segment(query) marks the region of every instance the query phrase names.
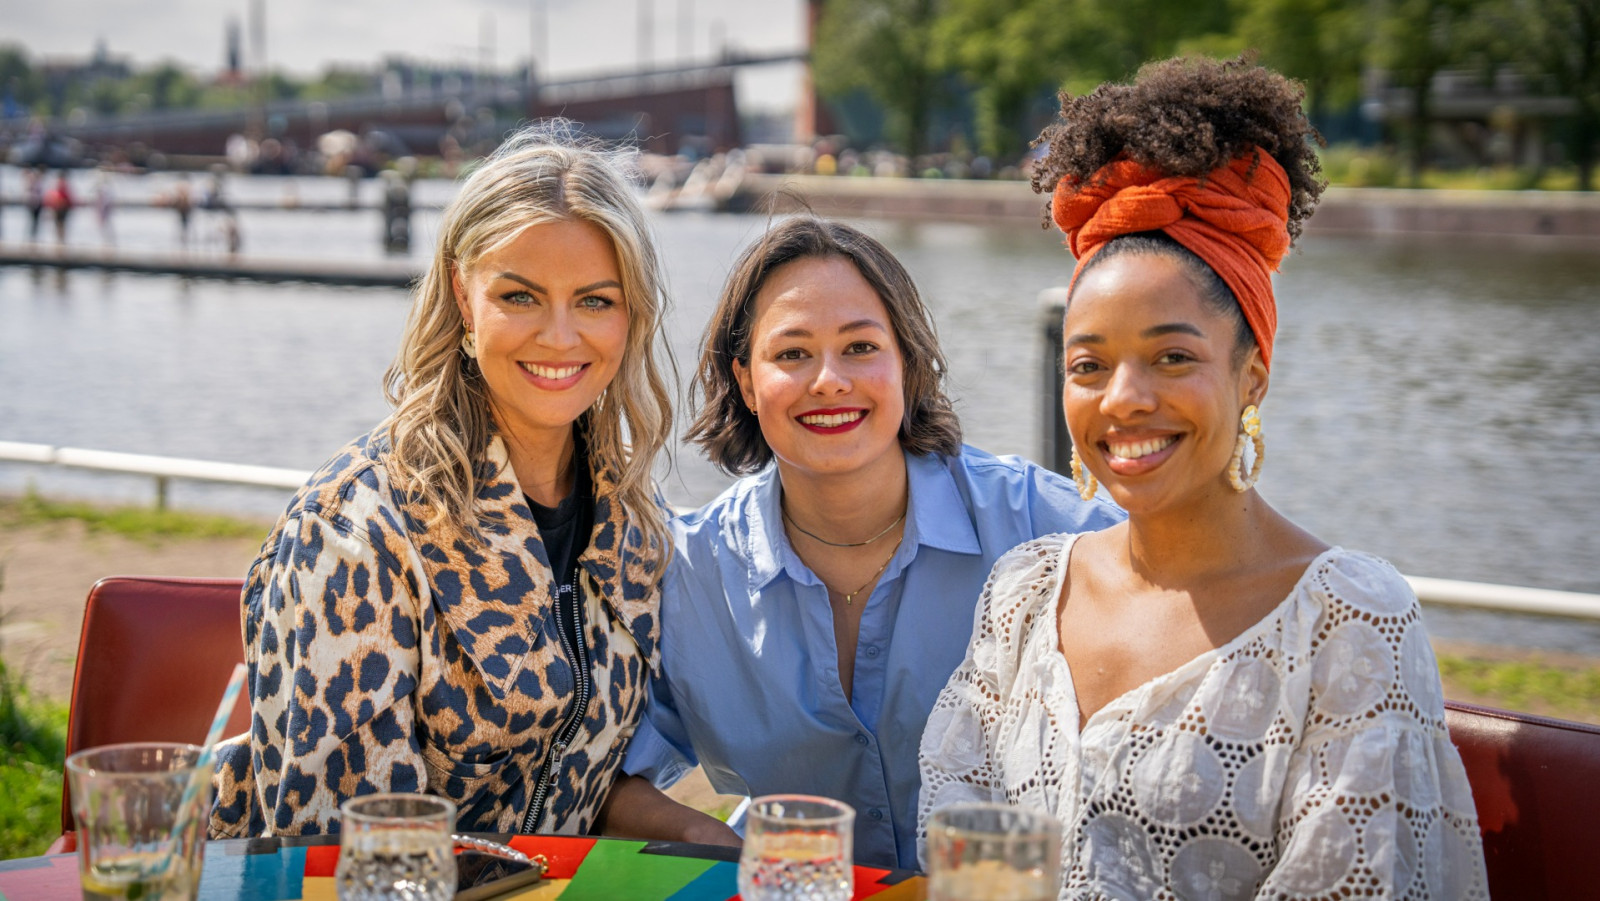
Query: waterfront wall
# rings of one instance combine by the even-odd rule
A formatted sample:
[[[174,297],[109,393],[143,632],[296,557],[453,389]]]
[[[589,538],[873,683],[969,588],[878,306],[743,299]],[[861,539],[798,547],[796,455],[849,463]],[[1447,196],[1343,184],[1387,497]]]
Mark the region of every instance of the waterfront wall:
[[[1330,187],[1306,229],[1310,232],[1370,235],[1397,234],[1560,238],[1600,244],[1600,192],[1422,190]],[[807,208],[819,215],[850,218],[933,219],[947,221],[1042,223],[1046,202],[1024,182],[869,178],[748,174],[728,204],[733,210],[791,212]]]

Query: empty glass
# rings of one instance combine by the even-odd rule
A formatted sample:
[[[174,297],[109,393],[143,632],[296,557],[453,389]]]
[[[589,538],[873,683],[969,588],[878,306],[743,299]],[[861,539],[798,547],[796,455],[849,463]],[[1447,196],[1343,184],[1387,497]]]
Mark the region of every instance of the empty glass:
[[[78,835],[80,881],[86,901],[136,898],[146,901],[192,901],[197,895],[211,794],[209,780],[198,783],[196,791],[184,795],[194,779],[201,749],[194,745],[174,743],[130,743],[87,749],[68,756],[66,765]]]
[[[335,876],[339,901],[449,901],[457,889],[457,876],[452,833],[456,818],[456,806],[448,799],[422,794],[388,793],[353,798],[341,805],[340,854]]]
[[[853,895],[853,828],[855,813],[850,806],[827,798],[801,795],[771,795],[753,799],[748,809],[745,836],[738,869],[738,888],[743,901],[846,901]]]
[[[930,816],[926,839],[930,901],[1050,901],[1058,897],[1062,826],[1053,816],[1033,809],[994,803],[964,803],[939,809]]]

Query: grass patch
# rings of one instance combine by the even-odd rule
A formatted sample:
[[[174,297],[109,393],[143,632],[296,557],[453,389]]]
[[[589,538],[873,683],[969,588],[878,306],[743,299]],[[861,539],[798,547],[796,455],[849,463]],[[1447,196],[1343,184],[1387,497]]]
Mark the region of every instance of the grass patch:
[[[1421,187],[1432,189],[1494,190],[1577,190],[1577,170],[1572,165],[1554,165],[1538,168],[1503,165],[1491,167],[1429,168],[1422,173]],[[1324,174],[1333,185],[1352,187],[1410,187],[1410,179],[1404,157],[1391,147],[1338,144],[1321,149],[1319,156]]]
[[[1581,669],[1553,666],[1537,660],[1495,661],[1442,654],[1438,659],[1446,695],[1450,699],[1592,723],[1600,723],[1600,668]]]
[[[260,523],[218,515],[156,509],[152,507],[104,507],[82,502],[49,501],[31,492],[19,498],[0,499],[0,524],[29,525],[63,521],[80,521],[93,531],[106,531],[132,538],[147,540],[170,538],[226,538],[259,537],[265,533]]]
[[[42,854],[60,830],[59,818],[68,711],[66,706],[33,700],[0,662],[0,860]]]

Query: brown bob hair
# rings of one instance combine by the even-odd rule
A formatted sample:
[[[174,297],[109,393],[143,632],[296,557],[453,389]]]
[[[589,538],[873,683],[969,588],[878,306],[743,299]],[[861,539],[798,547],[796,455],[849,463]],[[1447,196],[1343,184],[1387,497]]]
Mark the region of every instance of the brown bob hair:
[[[736,476],[760,471],[773,457],[756,416],[747,409],[731,366],[734,360],[749,365],[750,335],[757,295],[774,272],[786,264],[804,259],[838,257],[850,261],[883,302],[903,361],[904,417],[898,433],[902,447],[913,454],[959,454],[962,428],[941,383],[948,368],[931,317],[908,273],[890,251],[875,239],[847,225],[804,214],[788,220],[770,230],[741,254],[726,282],[706,334],[690,400],[694,418],[686,437],[704,450],[711,461],[723,471]]]

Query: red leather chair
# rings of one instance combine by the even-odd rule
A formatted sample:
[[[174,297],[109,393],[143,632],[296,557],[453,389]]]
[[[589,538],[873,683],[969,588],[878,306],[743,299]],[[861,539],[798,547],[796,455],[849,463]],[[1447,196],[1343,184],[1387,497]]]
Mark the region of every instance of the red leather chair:
[[[1447,701],[1447,724],[1468,773],[1482,833],[1492,899],[1600,898],[1600,726],[1596,726]]]
[[[94,746],[133,741],[166,741],[203,742],[233,667],[243,659],[240,607],[242,580],[153,577],[111,577],[98,581],[90,591],[84,613],[68,723],[67,753]],[[63,783],[62,835],[50,852],[74,850],[75,841],[69,784]],[[236,705],[224,735],[236,735],[250,727],[248,699]]]

